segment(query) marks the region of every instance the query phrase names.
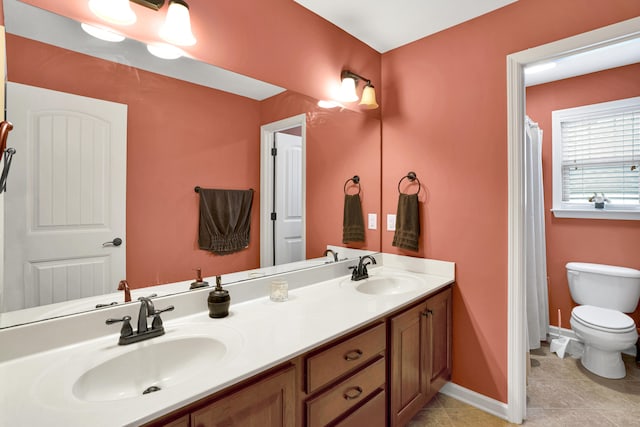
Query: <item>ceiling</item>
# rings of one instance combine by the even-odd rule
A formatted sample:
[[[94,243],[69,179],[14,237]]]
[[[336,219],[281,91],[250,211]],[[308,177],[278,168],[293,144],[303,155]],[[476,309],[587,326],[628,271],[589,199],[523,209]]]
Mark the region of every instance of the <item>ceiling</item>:
[[[435,33],[485,14],[517,1],[517,0],[364,0],[293,0],[296,2],[339,27],[379,52],[383,53]]]
[[[378,51],[383,53],[459,24],[513,3],[518,0],[393,0],[293,0],[299,4],[315,13]],[[640,38],[633,40],[560,58],[555,62],[555,68],[532,74],[525,75],[526,86],[531,86],[640,62]]]

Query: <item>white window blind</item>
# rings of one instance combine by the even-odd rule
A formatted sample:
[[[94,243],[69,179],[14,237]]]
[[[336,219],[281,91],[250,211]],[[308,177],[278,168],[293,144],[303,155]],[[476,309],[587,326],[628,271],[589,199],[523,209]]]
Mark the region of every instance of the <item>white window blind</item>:
[[[569,202],[588,203],[588,199],[595,193],[604,193],[612,204],[636,205],[640,204],[640,107],[637,111],[604,114],[598,117],[566,121],[561,122],[562,142],[562,201]]]
[[[556,111],[553,112],[554,209],[594,209],[594,204],[588,200],[596,193],[603,193],[608,200],[607,209],[640,210],[640,97]]]

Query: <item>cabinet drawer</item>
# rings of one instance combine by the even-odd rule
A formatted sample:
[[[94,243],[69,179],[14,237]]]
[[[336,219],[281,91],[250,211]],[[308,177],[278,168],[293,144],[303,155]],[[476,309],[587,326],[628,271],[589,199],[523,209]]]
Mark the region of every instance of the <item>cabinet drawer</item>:
[[[347,340],[335,345],[328,349],[308,358],[306,362],[306,376],[307,380],[306,389],[307,393],[309,394],[345,373],[365,364],[368,361],[385,350],[386,340],[384,323],[377,326]]]
[[[372,398],[370,400],[347,417],[334,426],[337,427],[360,427],[364,426],[369,427],[386,427],[386,395],[383,389],[380,392]]]
[[[385,379],[385,359],[381,356],[377,361],[328,390],[317,397],[308,401],[306,405],[307,419],[307,425],[310,427],[318,427],[326,425],[340,415],[346,412],[361,402],[378,389],[384,387]]]

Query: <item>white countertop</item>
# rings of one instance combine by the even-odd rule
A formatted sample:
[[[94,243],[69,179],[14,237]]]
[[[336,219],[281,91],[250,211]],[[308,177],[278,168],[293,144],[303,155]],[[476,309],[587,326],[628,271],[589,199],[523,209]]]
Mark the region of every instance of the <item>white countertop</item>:
[[[454,263],[419,259],[383,254],[384,268],[370,268],[371,277],[383,271],[405,273],[408,266],[420,284],[417,289],[394,295],[369,295],[356,291],[348,275],[290,290],[288,301],[280,303],[270,301],[268,297],[261,297],[239,303],[232,302],[229,316],[222,319],[211,319],[205,311],[165,322],[166,335],[129,346],[117,346],[118,333],[0,362],[0,425],[105,426],[140,425],[279,364],[435,292],[454,281]],[[89,402],[76,398],[71,390],[79,375],[99,362],[106,354],[126,353],[129,347],[151,345],[170,340],[180,334],[206,334],[209,332],[234,342],[234,349],[221,361],[210,365],[207,370],[188,380],[148,395],[109,401]],[[135,318],[131,321],[135,328]]]

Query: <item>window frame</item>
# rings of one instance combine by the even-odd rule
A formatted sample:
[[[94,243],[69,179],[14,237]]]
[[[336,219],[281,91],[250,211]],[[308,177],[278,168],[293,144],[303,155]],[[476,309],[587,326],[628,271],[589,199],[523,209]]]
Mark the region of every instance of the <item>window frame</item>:
[[[624,99],[552,111],[552,211],[555,217],[564,218],[607,219],[630,220],[640,220],[640,205],[634,206],[615,204],[606,204],[604,209],[596,209],[592,203],[571,203],[562,201],[562,143],[562,131],[560,123],[563,121],[584,119],[595,115],[619,112],[621,113],[640,109],[640,97],[633,97]]]

